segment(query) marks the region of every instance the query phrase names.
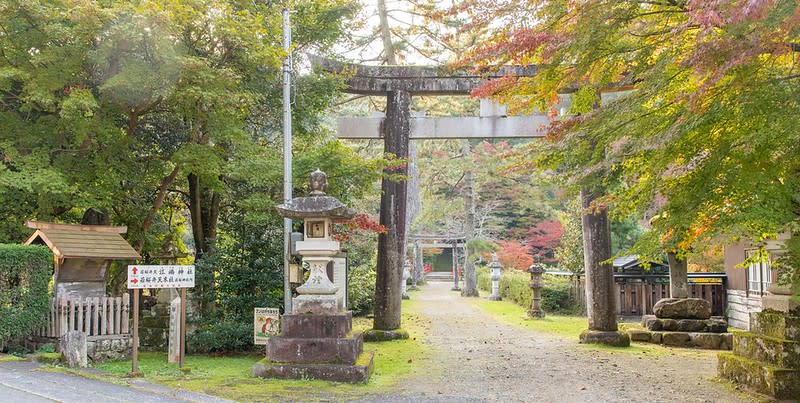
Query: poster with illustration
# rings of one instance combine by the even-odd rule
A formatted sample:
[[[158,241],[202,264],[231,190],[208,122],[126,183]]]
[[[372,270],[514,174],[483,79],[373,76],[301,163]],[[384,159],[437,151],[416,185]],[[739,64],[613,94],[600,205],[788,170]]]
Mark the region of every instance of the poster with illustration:
[[[280,316],[278,308],[254,308],[254,344],[259,345],[266,345],[269,337],[274,335],[278,335],[280,331]]]

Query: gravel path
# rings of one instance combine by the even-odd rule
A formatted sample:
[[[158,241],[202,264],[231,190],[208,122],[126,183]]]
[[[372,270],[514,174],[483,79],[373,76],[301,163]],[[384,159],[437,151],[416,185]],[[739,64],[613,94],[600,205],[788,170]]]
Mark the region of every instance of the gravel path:
[[[741,402],[743,397],[709,380],[715,376],[717,361],[714,352],[688,352],[681,350],[655,357],[632,353],[600,351],[578,345],[576,340],[565,339],[499,323],[468,300],[451,291],[450,284],[433,282],[424,287],[422,292],[414,294],[420,314],[430,319],[432,323],[426,342],[433,346],[430,360],[442,372],[434,371],[413,377],[401,385],[402,395],[384,396],[368,399],[376,401],[432,401],[453,402],[478,401],[571,402],[575,401],[722,402]]]

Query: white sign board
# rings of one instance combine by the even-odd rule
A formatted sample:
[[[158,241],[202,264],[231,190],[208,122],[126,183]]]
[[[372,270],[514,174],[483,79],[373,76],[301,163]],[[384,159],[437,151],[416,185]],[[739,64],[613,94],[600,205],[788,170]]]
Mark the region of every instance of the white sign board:
[[[254,344],[259,345],[266,345],[270,336],[277,335],[280,333],[280,316],[278,308],[254,308]]]
[[[193,288],[195,285],[195,265],[129,265],[128,270],[127,289],[160,288]]]

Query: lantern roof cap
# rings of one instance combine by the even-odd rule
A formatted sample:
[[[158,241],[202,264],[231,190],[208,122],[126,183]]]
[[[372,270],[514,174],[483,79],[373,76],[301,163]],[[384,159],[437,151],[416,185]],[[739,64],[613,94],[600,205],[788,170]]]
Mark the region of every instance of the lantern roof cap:
[[[543,265],[536,263],[534,263],[529,267],[527,271],[528,273],[537,274],[541,274],[546,273],[546,270]]]
[[[308,218],[321,217],[330,218],[334,220],[347,220],[352,219],[355,215],[355,211],[347,207],[334,197],[326,195],[327,185],[327,175],[317,168],[310,176],[310,196],[294,198],[276,207],[281,216],[288,218]]]

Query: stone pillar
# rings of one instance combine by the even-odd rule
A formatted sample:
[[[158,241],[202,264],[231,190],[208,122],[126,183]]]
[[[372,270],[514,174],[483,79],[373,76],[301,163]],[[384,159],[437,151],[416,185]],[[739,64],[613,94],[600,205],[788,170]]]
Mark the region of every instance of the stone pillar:
[[[178,363],[180,359],[180,307],[181,301],[179,297],[170,302],[170,308],[169,332],[168,343],[168,362],[173,363]]]
[[[688,273],[687,262],[685,258],[683,259],[679,258],[675,253],[668,253],[669,274],[670,282],[670,298],[689,298],[688,283]]]
[[[400,309],[403,255],[402,255],[405,242],[405,218],[407,198],[407,183],[403,180],[398,181],[383,177],[381,189],[380,223],[388,229],[387,233],[379,235],[377,259],[377,266],[373,328],[377,330],[393,330],[400,328],[401,318]],[[408,157],[408,148],[411,123],[410,112],[411,94],[406,91],[389,91],[387,95],[387,104],[386,115],[383,126],[384,142],[384,152],[403,159]],[[387,169],[383,172],[388,175],[407,175],[407,166],[396,169]]]
[[[407,281],[411,276],[411,264],[409,260],[406,260],[403,267],[403,275],[401,287],[402,291],[401,296],[402,294],[402,299],[406,300],[411,299],[407,292]]]
[[[411,281],[412,283],[410,289],[413,290],[417,290],[418,288],[417,283],[421,277],[423,271],[422,262],[421,249],[419,241],[414,241],[413,250],[413,260],[411,272]]]
[[[613,275],[613,266],[607,261],[612,258],[610,230],[607,208],[591,206],[593,202],[600,195],[584,187],[581,191],[582,220],[584,251],[584,261],[586,277],[586,292],[588,324],[589,329],[580,335],[580,340],[584,343],[596,343],[623,346],[628,346],[630,342],[629,336],[625,333],[618,331],[616,301],[614,294],[615,289]]]

